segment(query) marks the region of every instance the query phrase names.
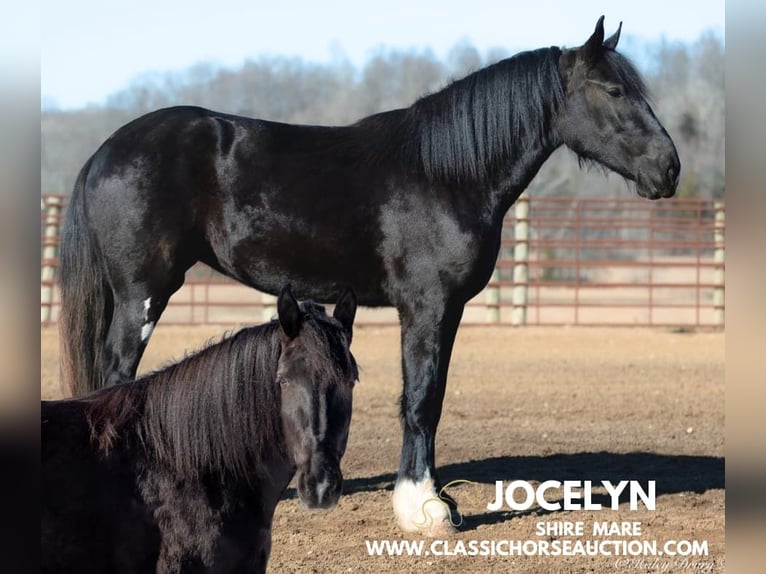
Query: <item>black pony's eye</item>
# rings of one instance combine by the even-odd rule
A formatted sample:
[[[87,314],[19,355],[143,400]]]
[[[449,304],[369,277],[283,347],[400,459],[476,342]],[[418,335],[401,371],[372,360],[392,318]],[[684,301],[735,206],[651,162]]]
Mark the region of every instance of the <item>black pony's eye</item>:
[[[614,86],[612,87],[607,88],[607,92],[609,96],[616,98],[622,97],[623,93],[621,88],[619,87]]]

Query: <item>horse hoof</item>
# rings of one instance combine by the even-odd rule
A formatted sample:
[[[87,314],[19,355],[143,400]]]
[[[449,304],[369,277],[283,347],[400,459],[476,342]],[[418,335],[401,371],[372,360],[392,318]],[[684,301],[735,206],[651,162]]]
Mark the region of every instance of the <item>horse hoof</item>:
[[[419,533],[429,536],[437,536],[455,531],[451,520],[452,512],[448,503],[443,499],[439,498],[435,491],[433,482],[427,474],[420,482],[414,482],[408,479],[402,479],[396,485],[393,497],[393,505],[399,527],[406,532]]]
[[[440,539],[449,537],[457,532],[457,528],[451,523],[449,519],[445,519],[437,523],[434,523],[431,527],[424,530],[420,533],[425,537],[430,538]]]

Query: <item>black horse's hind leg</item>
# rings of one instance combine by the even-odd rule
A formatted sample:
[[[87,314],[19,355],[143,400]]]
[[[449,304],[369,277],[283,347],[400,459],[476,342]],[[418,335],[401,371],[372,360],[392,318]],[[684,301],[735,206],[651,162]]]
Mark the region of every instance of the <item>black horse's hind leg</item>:
[[[400,310],[402,326],[402,361],[404,380],[404,389],[402,397],[402,413],[404,432],[401,460],[393,501],[395,513],[400,527],[407,531],[421,531],[434,533],[451,528],[449,522],[451,510],[447,503],[438,496],[441,485],[437,477],[435,467],[435,438],[445,392],[448,368],[454,341],[463,309],[462,304],[455,304],[442,309]]]
[[[165,308],[172,293],[180,287],[183,277],[183,273],[180,280],[163,286],[153,285],[133,285],[127,293],[114,293],[114,312],[105,342],[103,362],[105,387],[134,379],[138,365],[155,326]]]

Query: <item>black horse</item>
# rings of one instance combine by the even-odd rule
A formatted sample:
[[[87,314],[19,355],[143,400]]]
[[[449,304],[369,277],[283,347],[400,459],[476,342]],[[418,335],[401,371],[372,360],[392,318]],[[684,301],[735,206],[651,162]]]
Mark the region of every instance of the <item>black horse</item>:
[[[92,573],[187,572],[265,572],[270,549],[272,516],[281,494],[297,470],[297,493],[303,505],[310,508],[332,508],[338,501],[342,485],[340,461],[346,447],[357,368],[349,349],[356,306],[353,291],[344,292],[330,318],[318,304],[307,302],[299,305],[286,287],[278,299],[278,321],[243,330],[157,373],[78,398],[42,403],[42,572]]]
[[[63,233],[61,260],[63,381],[78,391],[133,378],[153,327],[190,266],[198,260],[254,288],[273,293],[289,280],[299,296],[328,302],[343,284],[351,284],[363,306],[396,306],[400,318],[404,386],[401,401],[404,436],[394,504],[400,525],[408,531],[443,523],[446,515],[422,517],[422,502],[438,491],[434,446],[453,343],[465,304],[488,283],[498,253],[504,215],[555,149],[566,144],[583,162],[600,164],[633,182],[639,195],[652,199],[674,195],[681,167],[674,144],[646,101],[646,88],[634,67],[616,51],[620,30],[604,41],[603,16],[585,45],[571,50],[552,47],[521,53],[478,71],[407,107],[374,115],[345,127],[292,125],[228,115],[194,107],[171,107],[142,116],[116,131],[85,164],[77,179]]]

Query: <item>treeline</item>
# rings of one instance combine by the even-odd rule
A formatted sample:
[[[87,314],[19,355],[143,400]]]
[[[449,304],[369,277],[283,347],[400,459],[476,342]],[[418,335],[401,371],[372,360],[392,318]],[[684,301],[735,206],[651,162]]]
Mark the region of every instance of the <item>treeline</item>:
[[[226,112],[287,122],[333,125],[347,124],[376,112],[409,105],[418,97],[435,91],[459,77],[510,55],[498,49],[482,55],[469,43],[459,43],[441,61],[430,52],[384,51],[369,60],[361,70],[345,62],[317,64],[293,58],[271,57],[248,62],[236,70],[219,68],[203,62],[181,73],[150,74],[136,80],[130,87],[109,97],[105,105],[74,111],[43,110],[41,121],[41,181],[43,193],[69,193],[81,165],[114,130],[136,116],[161,107],[180,104],[198,105]],[[718,37],[707,33],[692,45],[662,43],[645,47],[648,55],[642,70],[653,93],[653,106],[678,145],[683,167],[679,194],[688,197],[720,197],[724,189],[725,110],[724,89],[724,48]],[[549,160],[530,188],[535,194],[626,196],[625,184],[618,178],[580,172],[573,155],[561,150]]]

